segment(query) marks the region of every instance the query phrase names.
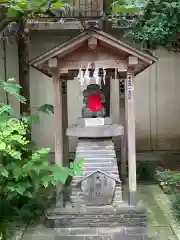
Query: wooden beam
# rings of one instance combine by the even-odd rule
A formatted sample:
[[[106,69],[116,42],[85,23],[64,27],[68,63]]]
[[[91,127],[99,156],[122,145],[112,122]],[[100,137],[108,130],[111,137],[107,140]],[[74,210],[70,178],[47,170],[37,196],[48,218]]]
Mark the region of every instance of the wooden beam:
[[[143,52],[143,51],[137,49],[132,47],[128,44],[125,43],[102,31],[96,32],[94,31],[92,35],[92,37],[94,37],[101,41],[101,44],[105,46],[109,46],[113,47],[118,51],[122,51],[127,53],[138,58],[147,63],[151,65],[153,62],[157,60],[155,57]]]
[[[134,66],[138,64],[138,58],[134,56],[129,56],[128,61],[128,65],[130,66]]]
[[[24,96],[26,99],[26,104],[20,104],[20,114],[23,115],[30,115],[30,84],[29,67],[28,63],[29,59],[29,37],[28,35],[24,33],[24,26],[22,22],[20,24],[20,29],[22,30],[18,31],[21,33],[20,37],[19,35],[17,40],[18,50],[18,56],[19,74],[19,84],[21,85],[20,94]]]
[[[95,50],[97,46],[97,39],[95,38],[89,38],[88,41],[88,48],[92,50]]]
[[[118,69],[119,72],[127,72],[127,62],[124,60],[109,59],[107,60],[101,60],[93,61],[93,63],[97,69],[98,68],[113,69]],[[67,73],[69,69],[70,70],[79,69],[79,66],[87,66],[88,63],[92,63],[87,59],[81,59],[83,60],[75,59],[71,60],[67,59],[64,59],[59,61],[62,61],[61,68],[60,67],[61,73]]]
[[[42,63],[43,63],[51,58],[55,57],[58,55],[59,58],[61,58],[75,50],[84,45],[84,41],[86,41],[91,36],[90,32],[88,35],[86,32],[82,32],[82,33],[73,38],[62,43],[57,46],[58,47],[53,48],[47,52],[40,56],[36,58],[29,62],[30,65],[35,65],[33,66],[37,67]]]
[[[62,93],[60,85],[60,70],[59,72],[60,67],[60,63],[55,60],[52,59],[49,61],[50,71],[52,75],[53,92],[54,104],[54,136],[55,156],[55,163],[61,167],[63,166],[63,142],[62,123]]]
[[[134,88],[133,77],[134,77],[133,73],[129,71],[128,73],[127,71],[127,77],[125,81],[125,105],[126,109],[125,110],[126,112],[125,117],[126,115],[127,131],[127,138],[128,158],[128,172],[129,190],[129,204],[131,205],[135,205],[136,203],[136,192],[137,188],[136,177],[136,156],[135,137],[135,117],[134,98]]]

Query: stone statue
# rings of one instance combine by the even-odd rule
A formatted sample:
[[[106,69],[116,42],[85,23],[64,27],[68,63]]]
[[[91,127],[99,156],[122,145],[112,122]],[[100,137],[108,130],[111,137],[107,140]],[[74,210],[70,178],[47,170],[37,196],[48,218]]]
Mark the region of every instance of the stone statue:
[[[105,97],[101,90],[99,85],[97,84],[91,84],[87,86],[87,87],[83,92],[83,101],[84,105],[82,109],[82,117],[86,118],[90,118],[105,117],[106,113],[106,111],[104,105],[105,101]]]

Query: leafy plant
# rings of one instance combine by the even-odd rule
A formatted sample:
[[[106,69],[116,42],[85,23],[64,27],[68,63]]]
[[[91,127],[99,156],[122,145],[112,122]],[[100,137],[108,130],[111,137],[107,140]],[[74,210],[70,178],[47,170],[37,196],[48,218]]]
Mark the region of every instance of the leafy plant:
[[[113,14],[122,13],[139,13],[141,10],[139,5],[133,1],[123,0],[115,0],[117,1],[113,1],[113,2],[110,6],[111,11]]]
[[[162,170],[164,171],[157,171],[156,175],[157,177],[157,179],[161,186],[164,191],[164,192],[173,194],[176,193],[180,193],[180,172],[176,171],[166,170]]]
[[[179,171],[163,170],[161,171],[157,171],[157,179],[163,191],[167,194],[169,194],[170,199],[172,203],[172,206],[174,210],[174,214],[177,219],[180,220],[180,173]]]
[[[59,182],[65,183],[69,175],[73,176],[77,172],[81,172],[81,165],[83,164],[83,160],[76,159],[69,167],[60,167],[55,164],[50,164],[48,160],[49,148],[44,148],[38,149],[36,145],[27,138],[27,133],[31,116],[18,118],[13,110],[11,106],[1,103],[0,106],[0,175],[0,199],[4,206],[10,206],[11,212],[8,208],[4,213],[4,218],[1,211],[0,225],[3,226],[4,221],[8,221],[8,218],[19,213],[18,209],[23,207],[28,201],[37,197],[41,190],[57,184]],[[0,81],[0,87],[5,91],[13,95],[16,99],[25,104],[26,99],[18,94],[20,87],[14,79],[10,79],[6,82]],[[44,109],[48,109],[49,105],[45,105]]]
[[[1,11],[3,8],[3,11],[8,19],[11,20],[18,20],[23,18],[32,17],[30,18],[37,17],[50,17],[54,16],[53,11],[59,10],[66,11],[65,7],[66,8],[70,9],[71,8],[67,1],[66,2],[62,0],[13,0],[1,0]]]
[[[35,14],[37,16],[36,12],[37,13],[41,16],[38,17],[44,16],[46,14],[47,16],[47,12],[51,10],[49,9],[55,9],[63,7],[64,3],[62,0],[19,0],[1,0],[1,6],[3,6],[7,11],[7,17],[11,19],[18,19],[18,18],[31,16],[32,18]]]
[[[173,207],[175,211],[175,216],[178,220],[179,222],[180,220],[180,195],[178,194],[174,194],[171,198],[171,199],[173,206]]]
[[[180,1],[178,0],[148,0],[147,3],[144,8],[143,14],[139,19],[133,30],[131,32],[134,41],[144,44],[147,47],[151,48],[155,48],[160,45],[166,46],[169,42],[176,40],[177,34],[180,30]]]

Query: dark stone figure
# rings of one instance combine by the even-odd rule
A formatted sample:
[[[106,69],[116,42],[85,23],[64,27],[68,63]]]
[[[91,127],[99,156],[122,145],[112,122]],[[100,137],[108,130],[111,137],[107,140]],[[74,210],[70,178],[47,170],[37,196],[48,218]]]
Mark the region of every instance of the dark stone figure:
[[[83,101],[84,105],[82,109],[82,117],[86,118],[90,118],[105,117],[106,113],[106,111],[104,105],[105,101],[105,97],[101,90],[99,85],[97,84],[91,84],[86,87],[88,88],[83,91]]]

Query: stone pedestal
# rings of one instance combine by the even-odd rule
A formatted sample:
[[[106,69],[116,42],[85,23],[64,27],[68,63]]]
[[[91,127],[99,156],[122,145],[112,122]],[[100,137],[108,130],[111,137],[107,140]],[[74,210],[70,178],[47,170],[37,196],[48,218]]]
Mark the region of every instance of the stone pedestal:
[[[63,209],[57,207],[47,212],[47,226],[55,228],[62,228],[62,236],[66,236],[73,240],[75,236],[93,239],[108,239],[114,240],[119,239],[128,229],[140,227],[145,231],[147,223],[147,217],[145,211],[136,207],[131,207],[126,203],[123,202],[122,195],[121,181],[119,177],[116,154],[112,137],[115,136],[123,135],[124,131],[123,126],[112,124],[111,118],[99,118],[92,119],[84,118],[80,118],[75,125],[67,129],[67,136],[74,136],[79,138],[76,150],[76,158],[82,158],[86,161],[83,166],[83,174],[74,176],[68,190],[69,195]]]

